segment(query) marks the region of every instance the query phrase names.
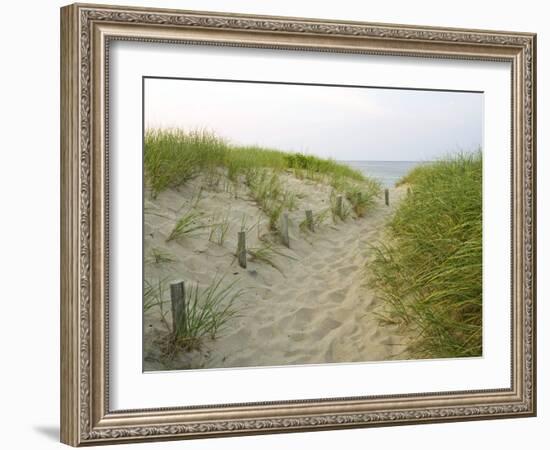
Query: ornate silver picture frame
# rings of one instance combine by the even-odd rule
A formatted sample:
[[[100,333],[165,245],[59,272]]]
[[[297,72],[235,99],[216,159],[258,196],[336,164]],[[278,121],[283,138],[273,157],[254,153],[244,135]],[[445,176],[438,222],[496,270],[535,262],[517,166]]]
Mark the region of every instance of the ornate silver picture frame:
[[[536,412],[536,97],[536,35],[530,33],[442,28],[219,13],[76,4],[61,8],[61,441],[73,446],[270,433],[534,416]],[[510,353],[506,376],[511,380],[507,387],[443,391],[437,390],[381,395],[326,396],[319,398],[256,399],[214,404],[189,404],[123,409],[113,408],[112,363],[109,289],[112,282],[109,264],[113,247],[109,241],[110,212],[109,193],[115,172],[110,171],[110,99],[113,95],[109,78],[111,46],[120,41],[169,45],[204,45],[221,49],[248,48],[301,53],[324,53],[418,58],[419,64],[433,59],[469,62],[484,61],[503,62],[510,65],[511,149],[503,149],[502,158],[511,158],[510,193],[511,298],[501,300],[509,304]]]

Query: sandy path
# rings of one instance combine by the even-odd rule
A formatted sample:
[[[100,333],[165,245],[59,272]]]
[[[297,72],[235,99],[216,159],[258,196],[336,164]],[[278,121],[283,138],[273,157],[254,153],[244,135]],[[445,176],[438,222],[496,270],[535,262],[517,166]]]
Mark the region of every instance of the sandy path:
[[[369,245],[380,239],[385,224],[404,193],[402,189],[390,189],[391,206],[385,206],[382,198],[365,217],[323,227],[312,234],[305,235],[298,227],[300,216],[291,217],[291,248],[285,251],[295,259],[283,258],[276,259],[284,274],[264,264],[249,263],[247,269],[242,269],[237,265],[231,252],[218,246],[199,244],[197,239],[172,247],[172,251],[186,252],[187,257],[180,263],[172,264],[168,272],[180,274],[186,272],[188,278],[206,282],[223,263],[229,261],[231,274],[240,278],[239,285],[253,288],[246,297],[239,299],[240,317],[234,319],[218,339],[206,342],[201,351],[183,354],[170,364],[170,368],[240,367],[291,364],[306,364],[386,360],[402,356],[405,340],[395,326],[380,324],[375,315],[376,311],[381,311],[381,302],[365,284],[371,252]],[[146,317],[146,340],[159,325],[158,317]],[[145,368],[151,370],[166,368],[155,361],[154,354],[146,360]],[[240,210],[255,206],[244,200]],[[234,243],[229,241],[226,248],[231,249]],[[312,201],[304,194],[304,201]],[[157,222],[156,229],[163,229]],[[175,202],[166,199],[169,205]],[[216,205],[207,204],[209,209]]]

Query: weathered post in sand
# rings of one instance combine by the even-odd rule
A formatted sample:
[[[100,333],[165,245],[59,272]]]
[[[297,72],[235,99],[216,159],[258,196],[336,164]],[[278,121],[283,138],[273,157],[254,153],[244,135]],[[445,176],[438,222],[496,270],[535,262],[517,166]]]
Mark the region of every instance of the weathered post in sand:
[[[312,210],[306,210],[305,212],[306,220],[306,224],[308,229],[313,232],[314,231],[314,227],[313,216]]]
[[[171,301],[172,323],[172,330],[174,334],[177,334],[177,330],[184,326],[186,318],[185,317],[185,286],[184,281],[178,281],[170,284]]]
[[[281,216],[281,222],[280,233],[282,242],[286,247],[290,247],[289,242],[288,218],[288,213],[284,212]]]
[[[340,195],[339,194],[336,198],[336,215],[342,219],[343,217],[343,197]]]
[[[246,248],[246,233],[243,231],[239,231],[238,234],[237,254],[239,266],[240,265],[243,269],[247,267]]]
[[[385,190],[385,205],[388,206],[389,206],[389,190],[387,187]]]

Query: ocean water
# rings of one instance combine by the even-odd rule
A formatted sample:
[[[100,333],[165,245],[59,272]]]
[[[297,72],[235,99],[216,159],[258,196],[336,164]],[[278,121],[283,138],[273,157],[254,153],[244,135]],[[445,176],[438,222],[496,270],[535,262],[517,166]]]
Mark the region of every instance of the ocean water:
[[[382,183],[384,187],[393,187],[397,181],[405,175],[412,169],[417,166],[424,163],[420,161],[339,161],[361,172],[365,175],[377,179]]]

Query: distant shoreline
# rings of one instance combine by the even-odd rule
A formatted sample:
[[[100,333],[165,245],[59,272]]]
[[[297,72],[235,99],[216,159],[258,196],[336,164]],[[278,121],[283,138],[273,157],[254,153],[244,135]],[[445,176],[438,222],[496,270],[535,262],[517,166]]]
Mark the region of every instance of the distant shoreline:
[[[353,161],[347,160],[337,161],[361,172],[365,176],[374,178],[380,181],[385,188],[394,187],[396,183],[416,166],[431,163],[428,161],[391,161],[369,160],[357,160]]]

